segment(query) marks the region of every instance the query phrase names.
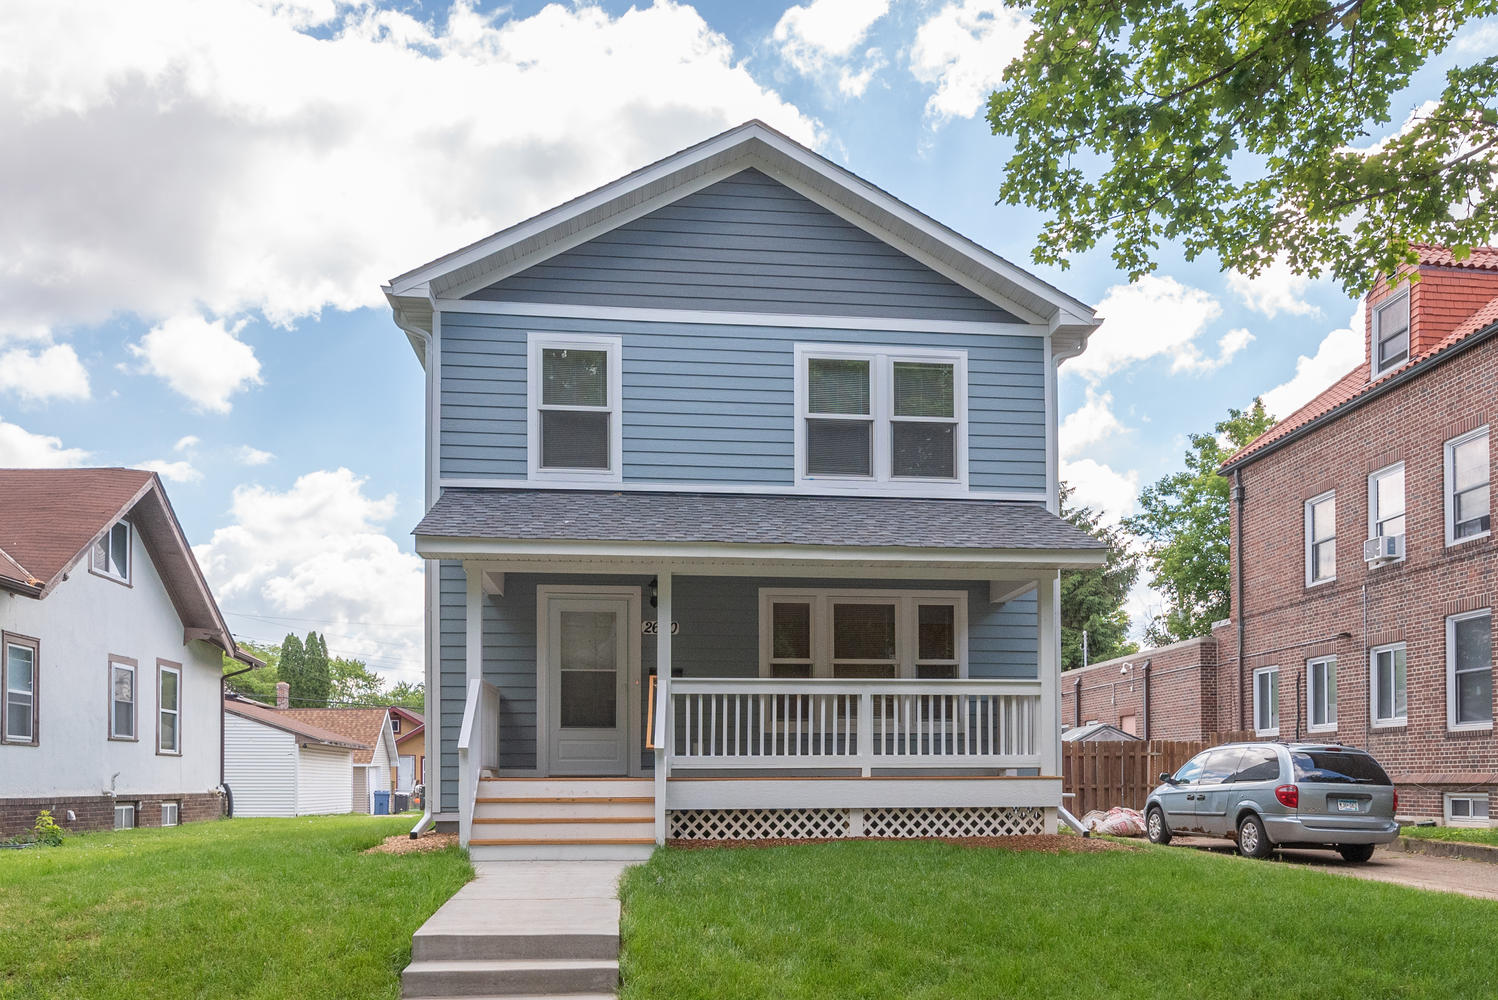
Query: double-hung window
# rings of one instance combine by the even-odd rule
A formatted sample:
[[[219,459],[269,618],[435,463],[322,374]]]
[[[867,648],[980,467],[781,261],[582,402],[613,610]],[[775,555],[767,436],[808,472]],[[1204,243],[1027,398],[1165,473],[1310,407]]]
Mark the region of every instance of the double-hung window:
[[[528,463],[530,478],[569,481],[617,482],[621,480],[622,448],[620,359],[622,338],[533,332],[528,339]]]
[[[136,740],[137,662],[129,658],[111,656],[109,663],[109,738],[113,740]]]
[[[1405,724],[1407,712],[1406,655],[1405,643],[1398,643],[1374,648],[1370,653],[1370,706],[1375,726],[1397,726]]]
[[[834,486],[880,486],[898,488],[903,482],[961,484],[966,481],[966,353],[960,352],[889,348],[799,345],[795,349],[797,414],[796,441],[798,483]]]
[[[1483,427],[1446,442],[1445,448],[1445,494],[1446,544],[1451,545],[1463,541],[1487,536],[1490,532],[1490,476],[1488,427]]]
[[[1322,657],[1307,660],[1307,724],[1310,731],[1335,731],[1337,727],[1337,660],[1333,657]]]
[[[1306,582],[1307,586],[1334,580],[1336,575],[1335,492],[1329,492],[1305,502]]]
[[[1448,728],[1452,730],[1477,729],[1491,729],[1493,721],[1492,700],[1492,610],[1483,610],[1447,617],[1446,624],[1447,690]]]
[[[1375,308],[1373,312],[1373,377],[1376,378],[1407,360],[1410,354],[1410,305],[1409,294],[1407,290]]]
[[[121,520],[110,527],[94,544],[90,553],[90,568],[92,572],[123,583],[130,583],[131,529],[130,522]]]
[[[8,744],[37,744],[37,678],[39,655],[39,644],[37,640],[7,633],[0,633],[0,694],[3,698],[3,716],[0,720],[0,742]]]
[[[1405,465],[1401,462],[1371,474],[1368,480],[1370,537],[1403,536],[1406,530],[1405,511]]]
[[[761,671],[764,676],[780,678],[955,679],[965,675],[966,630],[966,596],[965,592],[819,591],[762,590],[761,595]]]
[[[157,707],[158,715],[157,737],[159,754],[181,754],[181,691],[182,671],[180,665],[166,661],[158,661]]]
[[[1254,671],[1254,722],[1257,735],[1277,735],[1279,730],[1279,668],[1274,666],[1260,668]]]

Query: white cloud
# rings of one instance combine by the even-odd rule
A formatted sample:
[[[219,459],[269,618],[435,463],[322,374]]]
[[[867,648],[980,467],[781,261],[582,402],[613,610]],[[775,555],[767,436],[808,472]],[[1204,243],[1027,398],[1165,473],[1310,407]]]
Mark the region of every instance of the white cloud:
[[[871,48],[865,54],[863,67],[855,72],[851,67],[845,66],[840,71],[838,81],[838,92],[846,97],[855,98],[862,97],[875,76],[889,64],[879,48]]]
[[[690,6],[662,1],[612,17],[600,4],[550,4],[528,17],[478,13],[464,0],[411,14],[361,3],[164,0],[149,4],[100,4],[85,0],[11,0],[1,27],[0,170],[10,195],[0,219],[0,333],[31,334],[133,312],[149,322],[197,312],[220,317],[259,313],[282,324],[327,309],[381,305],[380,284],[392,276],[748,118],[759,117],[803,142],[817,142],[816,123],[755,81],[731,45]]]
[[[1467,27],[1455,37],[1452,48],[1459,53],[1477,53],[1487,57],[1498,50],[1498,22],[1486,20]]]
[[[258,449],[248,445],[243,445],[236,451],[236,460],[241,464],[248,466],[258,466],[267,464],[275,458],[274,454],[268,451]]]
[[[783,13],[771,32],[784,60],[804,74],[813,75],[824,71],[830,64],[847,59],[864,40],[873,24],[888,12],[889,0],[812,0],[805,5],[792,6]]]
[[[1276,260],[1255,278],[1236,271],[1229,271],[1227,279],[1228,288],[1251,309],[1272,319],[1281,312],[1293,315],[1316,315],[1321,311],[1304,297],[1313,280],[1307,275],[1294,273],[1290,266],[1282,260]]]
[[[1086,352],[1065,366],[1065,370],[1081,375],[1093,383],[1142,361],[1160,357],[1169,358],[1171,372],[1207,373],[1226,364],[1254,338],[1247,330],[1235,329],[1219,338],[1216,357],[1205,356],[1196,342],[1207,326],[1222,314],[1219,301],[1203,290],[1185,286],[1172,278],[1148,274],[1133,284],[1111,286],[1096,309],[1105,322],[1090,339]]]
[[[1266,409],[1277,418],[1287,417],[1365,360],[1362,308],[1358,308],[1350,319],[1348,327],[1331,331],[1323,338],[1313,356],[1300,355],[1297,359],[1294,377],[1261,394]]]
[[[129,345],[130,352],[143,361],[142,371],[163,378],[172,389],[193,402],[199,409],[221,413],[230,412],[232,395],[260,382],[260,364],[252,348],[236,337],[244,325],[244,320],[229,329],[222,320],[209,321],[197,315],[183,315],[166,320],[150,330],[139,343]]]
[[[186,483],[196,482],[202,480],[202,473],[194,467],[187,461],[170,461],[159,459],[138,463],[136,467],[147,471],[151,471],[170,481]]]
[[[1079,460],[1061,462],[1060,479],[1073,488],[1072,503],[1091,507],[1099,512],[1106,523],[1115,524],[1135,512],[1139,488],[1139,475],[1136,469],[1121,473],[1088,457]]]
[[[55,399],[82,400],[90,397],[90,388],[88,376],[72,345],[58,344],[32,352],[21,348],[15,348],[0,355],[0,390],[11,390],[23,399],[33,401],[45,401]]]
[[[249,622],[256,616],[297,620],[299,632],[311,627],[326,632],[336,654],[365,658],[373,666],[394,668],[395,680],[421,680],[423,663],[422,646],[424,605],[423,562],[414,554],[402,551],[382,528],[397,512],[396,496],[372,497],[363,492],[366,480],[342,468],[304,474],[285,492],[245,484],[234,490],[230,524],[215,531],[210,541],[193,549],[222,607]],[[282,625],[256,625],[268,637],[287,630]]]
[[[173,446],[173,450],[180,452],[193,448],[200,443],[200,439],[194,435],[186,435],[178,440]]]
[[[83,465],[89,458],[89,453],[82,449],[65,447],[59,437],[31,433],[20,427],[0,419],[0,468],[63,468]]]
[[[1088,448],[1125,429],[1112,410],[1113,397],[1111,393],[1097,391],[1096,386],[1088,385],[1084,405],[1069,414],[1061,422],[1059,430],[1059,448],[1062,459],[1076,458]]]
[[[984,110],[988,95],[999,86],[1005,67],[1020,55],[1033,26],[1021,12],[1006,6],[1003,0],[958,0],[948,3],[919,27],[910,54],[910,70],[919,82],[935,87],[925,106],[926,118],[939,122],[955,117],[970,118]]]

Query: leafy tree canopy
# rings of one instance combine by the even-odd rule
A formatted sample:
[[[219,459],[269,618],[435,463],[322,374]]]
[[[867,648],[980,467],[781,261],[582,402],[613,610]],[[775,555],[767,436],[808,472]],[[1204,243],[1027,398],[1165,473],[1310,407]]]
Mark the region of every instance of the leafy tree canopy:
[[[290,650],[295,658],[291,669],[307,672],[309,658],[314,655],[326,663],[326,694],[309,696],[305,688],[292,690],[290,697],[292,707],[369,707],[399,705],[424,712],[424,683],[403,681],[387,690],[383,678],[360,660],[346,657],[329,657],[324,636],[310,632],[305,640],[289,634],[281,645],[266,645],[240,640],[240,647],[266,662],[266,667],[229,677],[226,683],[231,690],[267,704],[274,704],[276,683],[287,680],[285,650]],[[244,669],[244,664],[224,656],[224,674],[232,674]]]
[[[1066,573],[1062,576],[1060,597],[1062,666],[1065,671],[1083,666],[1083,631],[1087,638],[1087,663],[1137,652],[1138,644],[1129,641],[1130,619],[1124,605],[1140,570],[1138,554],[1130,551],[1127,537],[1118,529],[1104,524],[1092,507],[1071,504],[1072,488],[1062,482],[1060,490],[1062,516],[1077,527],[1106,543],[1108,547],[1108,562],[1098,569]]]
[[[1033,257],[1039,262],[1065,264],[1065,257],[1111,239],[1115,263],[1135,278],[1154,269],[1161,239],[1179,241],[1189,259],[1210,250],[1227,266],[1254,276],[1280,256],[1298,273],[1330,271],[1350,294],[1362,294],[1377,277],[1413,260],[1410,241],[1443,244],[1464,252],[1491,239],[1498,216],[1498,55],[1446,70],[1444,90],[1397,128],[1395,98],[1421,67],[1445,50],[1462,24],[1495,11],[1490,0],[1040,0],[1033,5],[1034,32],[990,99],[988,119],[995,133],[1014,137],[1016,147],[999,190],[1002,201],[1033,206],[1049,215]]]
[[[1230,481],[1216,471],[1227,458],[1271,427],[1275,421],[1257,398],[1247,411],[1232,409],[1210,434],[1193,434],[1184,457],[1185,469],[1167,476],[1141,491],[1140,513],[1125,521],[1125,527],[1143,541],[1151,585],[1164,594],[1166,611],[1147,625],[1145,638],[1154,644],[1166,644],[1209,634],[1212,622],[1230,617]]]

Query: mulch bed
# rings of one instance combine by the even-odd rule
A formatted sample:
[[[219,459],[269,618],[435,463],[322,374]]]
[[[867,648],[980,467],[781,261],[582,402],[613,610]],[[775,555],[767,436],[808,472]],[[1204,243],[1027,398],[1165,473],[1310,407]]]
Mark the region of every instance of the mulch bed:
[[[933,840],[958,846],[1051,854],[1099,852],[1117,850],[1135,850],[1135,846],[1110,840],[1088,838],[1072,835],[1013,835],[1011,836],[904,838],[903,839]],[[701,849],[727,847],[771,847],[830,843],[825,839],[801,838],[772,838],[774,839],[735,840],[672,839],[668,841],[670,846],[688,849]],[[887,838],[844,838],[856,840],[891,839]]]
[[[454,832],[441,833],[434,830],[428,830],[415,839],[410,838],[409,834],[400,834],[385,838],[381,843],[362,852],[366,854],[402,854],[423,853],[442,850],[458,845],[458,835]]]

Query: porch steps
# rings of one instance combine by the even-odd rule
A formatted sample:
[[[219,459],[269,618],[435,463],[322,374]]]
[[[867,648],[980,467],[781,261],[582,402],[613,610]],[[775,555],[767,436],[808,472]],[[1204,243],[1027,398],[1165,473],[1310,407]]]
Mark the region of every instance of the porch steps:
[[[654,848],[654,787],[652,779],[624,778],[485,778],[480,781],[469,848],[473,860],[562,860],[571,859],[644,860]]]

